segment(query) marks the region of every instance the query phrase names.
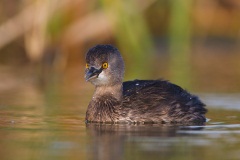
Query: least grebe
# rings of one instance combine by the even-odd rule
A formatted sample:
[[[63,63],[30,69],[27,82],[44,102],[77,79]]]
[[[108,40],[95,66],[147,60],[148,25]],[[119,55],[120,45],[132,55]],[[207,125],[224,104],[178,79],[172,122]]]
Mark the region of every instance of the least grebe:
[[[203,107],[205,106],[197,97],[187,92],[187,91],[176,85],[164,80],[138,80],[122,82],[124,74],[124,62],[119,50],[111,45],[97,45],[89,50],[86,55],[86,62],[85,79],[95,85],[95,91],[86,113],[86,122],[111,123],[173,123],[196,124],[203,124],[207,121],[204,114],[208,111]]]

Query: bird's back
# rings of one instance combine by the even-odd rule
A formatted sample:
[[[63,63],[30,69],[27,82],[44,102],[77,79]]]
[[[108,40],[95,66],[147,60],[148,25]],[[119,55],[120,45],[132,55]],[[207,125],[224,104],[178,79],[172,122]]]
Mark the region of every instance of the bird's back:
[[[178,86],[167,81],[161,80],[136,80],[132,81],[128,81],[123,83],[123,100],[122,107],[125,111],[123,116],[129,117],[130,121],[143,122],[167,122],[186,123],[184,122],[203,124],[207,119],[203,116],[206,112],[205,106],[196,96],[192,95],[185,90]]]

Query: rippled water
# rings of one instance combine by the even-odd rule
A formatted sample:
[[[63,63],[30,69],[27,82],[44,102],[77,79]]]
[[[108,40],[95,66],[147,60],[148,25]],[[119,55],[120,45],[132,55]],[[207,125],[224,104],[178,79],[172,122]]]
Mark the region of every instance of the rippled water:
[[[87,104],[91,97],[91,93],[86,92],[85,96],[77,94],[68,94],[70,93],[59,94],[56,92],[47,94],[37,94],[31,93],[31,95],[35,95],[26,100],[27,95],[23,96],[24,93],[13,92],[0,96],[1,103],[0,108],[0,151],[1,159],[5,159],[9,160],[16,159],[42,159],[46,160],[59,159],[76,159],[87,160],[96,159],[109,160],[107,159],[119,160],[126,159],[133,160],[172,159],[170,160],[203,159],[209,160],[232,159],[240,159],[240,105],[239,94],[200,94],[200,96],[208,106],[209,111],[207,115],[209,120],[206,126],[178,126],[156,125],[118,125],[90,124],[86,125],[84,121],[85,112]]]

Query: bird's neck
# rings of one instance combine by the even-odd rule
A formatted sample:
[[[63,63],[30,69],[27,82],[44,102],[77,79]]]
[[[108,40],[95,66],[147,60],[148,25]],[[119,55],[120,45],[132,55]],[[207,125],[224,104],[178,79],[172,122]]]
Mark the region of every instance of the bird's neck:
[[[117,84],[109,86],[96,86],[95,91],[93,97],[94,98],[99,98],[106,95],[109,95],[115,98],[119,101],[123,100],[122,99],[123,94],[123,90],[122,83],[118,84]]]
[[[86,121],[89,122],[111,122],[117,120],[119,116],[118,113],[119,107],[121,106],[122,102],[122,84],[117,84],[119,85],[107,86],[97,86],[95,89],[95,91],[92,100],[88,106],[88,108],[86,114]]]

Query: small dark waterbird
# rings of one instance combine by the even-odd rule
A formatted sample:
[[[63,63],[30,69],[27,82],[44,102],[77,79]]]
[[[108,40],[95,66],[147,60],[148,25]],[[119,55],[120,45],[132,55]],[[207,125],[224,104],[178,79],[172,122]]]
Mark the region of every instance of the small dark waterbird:
[[[119,50],[111,45],[97,45],[89,50],[86,55],[86,62],[85,79],[95,85],[95,91],[91,101],[90,102],[86,114],[86,122],[109,123],[161,123],[194,124],[201,125],[206,122],[205,114],[207,111],[204,104],[200,101],[198,97],[187,92],[187,91],[176,85],[164,80],[138,80],[122,82],[124,74],[124,62]]]

